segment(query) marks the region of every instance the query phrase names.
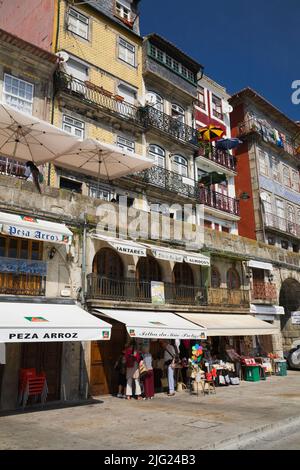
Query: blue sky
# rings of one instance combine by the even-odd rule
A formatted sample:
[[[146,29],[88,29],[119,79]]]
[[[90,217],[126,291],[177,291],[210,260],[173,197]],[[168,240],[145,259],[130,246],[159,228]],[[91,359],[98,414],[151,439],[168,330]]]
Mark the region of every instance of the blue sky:
[[[140,5],[141,15],[141,33],[145,35],[152,32],[162,35],[199,62],[204,65],[206,74],[227,88],[228,93],[233,93],[247,86],[251,86],[290,117],[300,121],[300,105],[293,105],[291,99],[291,83],[295,80],[300,80],[300,0],[184,0],[142,0]]]

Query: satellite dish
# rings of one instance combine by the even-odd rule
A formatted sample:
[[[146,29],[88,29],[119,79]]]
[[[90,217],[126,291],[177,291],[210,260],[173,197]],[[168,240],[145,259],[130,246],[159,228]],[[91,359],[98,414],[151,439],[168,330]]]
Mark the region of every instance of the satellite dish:
[[[223,106],[223,112],[227,113],[231,113],[233,110],[233,108],[229,103],[225,102]]]
[[[63,51],[60,51],[55,54],[59,57],[60,62],[63,63],[67,62],[69,59],[69,54],[67,52]]]

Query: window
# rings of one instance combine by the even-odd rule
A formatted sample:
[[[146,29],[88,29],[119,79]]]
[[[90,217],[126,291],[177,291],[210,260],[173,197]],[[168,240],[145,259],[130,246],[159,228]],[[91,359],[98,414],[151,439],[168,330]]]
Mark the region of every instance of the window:
[[[283,182],[285,186],[290,187],[291,187],[291,181],[290,170],[288,166],[283,165]]]
[[[260,173],[266,176],[268,176],[269,172],[269,167],[268,162],[269,164],[268,154],[265,152],[261,150],[259,150],[259,167]]]
[[[1,236],[0,239],[0,256],[5,257],[22,259],[26,259],[41,260],[42,258],[43,246],[43,242],[28,240],[20,238],[16,238]]]
[[[135,66],[135,46],[120,37],[119,40],[119,59],[131,65],[131,66]]]
[[[163,168],[165,167],[165,150],[159,146],[154,144],[150,144],[149,147],[149,154],[150,158],[152,158],[157,166],[159,166]]]
[[[299,192],[299,173],[296,171],[292,170],[292,189],[293,189]]]
[[[171,57],[161,50],[149,42],[148,50],[151,57],[164,65],[169,68],[174,72],[195,85],[197,82],[197,75],[193,72]]]
[[[261,196],[261,198],[263,202],[264,210],[266,214],[272,214],[272,199],[271,194],[267,193],[262,193]]]
[[[185,113],[183,108],[176,104],[172,104],[171,107],[171,116],[178,121],[182,123],[184,123],[185,119]]]
[[[295,209],[292,205],[288,205],[287,208],[287,232],[290,233],[296,234],[295,217]]]
[[[116,1],[116,11],[117,15],[126,20],[130,22],[131,18],[131,14],[130,3],[125,0],[122,2],[123,3]]]
[[[204,110],[206,109],[205,92],[204,88],[200,86],[198,86],[197,99],[197,106],[198,106]]]
[[[108,201],[112,201],[111,200],[113,197],[112,193],[108,190],[97,186],[90,186],[89,189],[89,196],[94,198],[97,199]]]
[[[66,73],[70,75],[76,79],[83,81],[89,80],[88,79],[88,66],[74,59],[69,59],[66,63]]]
[[[4,74],[4,86],[3,90],[4,102],[15,108],[28,114],[32,114],[33,97],[34,89],[34,85],[30,83],[7,74]]]
[[[274,237],[270,237],[269,235],[268,239],[268,243],[269,245],[273,245],[273,247],[276,243],[276,241]]]
[[[223,120],[222,105],[222,100],[218,97],[214,95],[212,95],[212,112],[213,116],[217,117],[218,119]]]
[[[272,173],[273,179],[278,182],[282,181],[281,180],[280,173],[280,165],[278,160],[274,155],[272,158],[271,156]]]
[[[147,93],[146,98],[146,102],[153,108],[159,111],[163,112],[164,108],[163,102],[163,98],[161,96],[154,92],[151,91]]]
[[[277,228],[284,231],[286,230],[285,217],[285,205],[284,201],[281,200],[276,198],[275,201],[276,208],[276,212],[278,219],[277,224]]]
[[[220,288],[221,282],[221,278],[219,270],[216,267],[212,266],[211,271],[211,287],[214,288]]]
[[[232,268],[227,271],[227,288],[230,289],[239,289],[240,287],[240,277],[236,269]]]
[[[284,240],[281,240],[281,247],[284,249],[288,250],[289,246],[289,245],[288,241]]]
[[[84,38],[84,39],[88,39],[89,24],[89,20],[88,18],[77,11],[71,8],[70,7],[68,14],[68,22],[67,29],[72,32]]]
[[[124,101],[133,105],[135,104],[136,96],[136,91],[123,84],[120,84],[118,87],[118,91],[119,95],[124,97]]]
[[[62,177],[60,177],[60,188],[62,189],[66,189],[81,194],[82,192],[82,183],[81,183],[77,181]]]
[[[84,138],[85,128],[85,123],[69,116],[67,115],[63,115],[63,130],[77,137],[82,139]]]
[[[171,167],[174,172],[186,177],[188,176],[188,164],[187,159],[179,155],[173,155],[171,161]]]
[[[135,145],[134,141],[132,141],[121,136],[117,136],[117,146],[131,153],[134,153],[135,151]]]

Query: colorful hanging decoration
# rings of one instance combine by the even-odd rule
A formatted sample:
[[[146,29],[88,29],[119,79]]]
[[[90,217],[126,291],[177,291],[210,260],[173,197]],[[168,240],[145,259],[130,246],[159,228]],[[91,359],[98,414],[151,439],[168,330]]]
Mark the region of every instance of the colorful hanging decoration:
[[[192,354],[191,361],[193,365],[195,365],[199,364],[202,358],[203,353],[203,349],[201,345],[197,344],[195,344],[192,348]]]
[[[208,126],[203,128],[198,129],[198,137],[199,141],[204,141],[211,142],[215,140],[217,140],[223,137],[224,133],[225,133],[223,129],[217,126],[211,125]]]

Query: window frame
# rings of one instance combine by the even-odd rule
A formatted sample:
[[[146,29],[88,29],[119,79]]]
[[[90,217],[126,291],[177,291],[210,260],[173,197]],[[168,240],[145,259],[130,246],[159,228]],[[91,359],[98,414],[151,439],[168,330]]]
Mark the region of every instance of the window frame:
[[[214,117],[220,120],[220,121],[224,121],[224,115],[222,103],[222,98],[221,98],[213,93],[211,93],[211,108],[213,117]],[[218,100],[219,102],[219,106],[216,104],[214,100]],[[220,111],[217,110],[220,109]]]
[[[203,87],[199,85],[198,84],[197,91],[197,97],[196,106],[197,106],[204,111],[208,110],[207,109],[206,94],[205,92],[207,90]],[[199,95],[203,97],[203,101],[199,99]],[[203,95],[200,91],[201,88],[203,91]]]
[[[171,156],[171,168],[173,172],[184,177],[188,178],[189,173],[188,160],[187,158],[179,154],[175,154]],[[174,164],[176,169],[176,167],[181,170],[179,171],[178,171],[174,169]],[[183,169],[185,169],[186,173],[187,174],[183,174]]]
[[[128,41],[124,37],[120,36],[118,36],[118,59],[132,67],[136,68],[136,46]],[[127,60],[125,60],[128,59],[128,50],[129,52],[131,47],[132,48],[131,52],[133,55],[133,63]],[[122,46],[125,51],[125,57],[127,58],[123,59],[120,55],[121,48]]]
[[[171,116],[172,118],[177,120],[177,122],[179,122],[183,124],[185,124],[185,109],[181,106],[176,103],[171,103]],[[175,115],[173,114],[174,112],[175,114]]]
[[[269,156],[267,152],[259,148],[258,150],[259,164],[259,172],[264,176],[269,176],[270,165]],[[262,160],[263,160],[264,168],[263,168],[262,164]]]
[[[132,22],[132,11],[130,7],[131,6],[126,5],[119,0],[116,0],[115,3],[115,12],[118,17],[128,22]],[[122,13],[122,9],[124,14],[124,10],[126,10],[129,12],[129,16],[127,19]],[[118,4],[120,5],[121,9],[118,8]],[[118,11],[119,10],[121,11]]]
[[[128,152],[131,153],[135,153],[135,143],[134,139],[133,141],[126,137],[119,135],[117,135],[116,141],[116,145],[120,148],[124,149]],[[124,143],[122,145],[122,139]]]
[[[15,109],[19,110],[26,113],[27,114],[32,115],[33,108],[34,94],[34,84],[8,73],[4,73],[3,82],[3,89],[2,93],[4,98],[4,102],[6,103]],[[19,92],[19,87],[21,83],[24,83],[25,89],[25,91],[27,86],[31,87],[32,93],[32,97],[30,101],[27,97],[23,98],[17,94],[13,93],[12,91],[10,92],[6,90],[7,84],[6,78],[11,78],[11,90],[13,87],[13,80],[17,80],[18,82],[18,90]],[[22,102],[28,105],[30,105],[30,112],[26,111],[26,108],[22,106],[21,109],[18,105],[18,107],[11,103],[5,98],[8,96],[18,100],[18,102]]]
[[[64,131],[69,133],[69,134],[81,139],[84,139],[85,135],[85,122],[78,119],[69,114],[63,113],[62,118],[62,128]],[[72,128],[70,129],[80,129],[84,132],[83,133],[80,137],[74,132],[70,132],[66,130],[64,124],[68,125]],[[81,127],[74,124],[69,123],[65,123],[65,118],[67,118],[71,120],[76,121],[82,124],[83,126]]]
[[[148,150],[148,154],[154,161],[156,166],[158,166],[161,168],[165,168],[166,166],[166,152],[163,147],[160,146],[156,144],[149,144]],[[162,151],[160,155],[160,153],[155,151],[156,150],[152,150],[153,148],[158,149]],[[159,164],[159,162],[160,160],[164,162],[164,164],[163,165]]]
[[[152,90],[150,90],[146,92],[146,98],[147,100],[147,95],[152,95],[159,99],[158,101],[157,99],[154,105],[150,103],[149,106],[150,106],[154,109],[155,109],[160,112],[164,112],[164,100],[162,96],[158,93]],[[158,109],[157,106],[161,107],[161,109]]]
[[[283,182],[284,185],[289,188],[292,188],[292,183],[290,167],[284,164],[282,164],[282,168]],[[288,182],[287,180],[288,177]]]
[[[90,28],[90,18],[87,16],[78,11],[72,7],[69,7],[68,11],[67,12],[67,18],[66,27],[67,31],[72,33],[79,37],[88,41],[89,40]],[[70,17],[76,18],[77,22],[77,26],[76,31],[70,29]],[[78,25],[81,24],[85,24],[87,29],[86,32],[86,36],[81,34],[80,33],[80,29]],[[86,22],[81,20],[80,17],[85,18]],[[71,12],[76,14],[72,16]]]
[[[299,192],[299,172],[295,170],[292,169],[291,172],[291,188],[296,191]],[[297,180],[296,182],[295,180],[295,175]]]

